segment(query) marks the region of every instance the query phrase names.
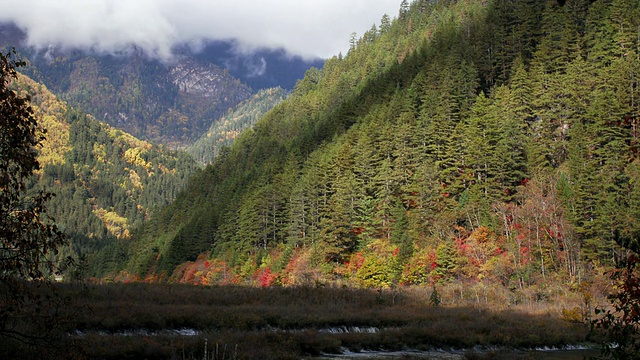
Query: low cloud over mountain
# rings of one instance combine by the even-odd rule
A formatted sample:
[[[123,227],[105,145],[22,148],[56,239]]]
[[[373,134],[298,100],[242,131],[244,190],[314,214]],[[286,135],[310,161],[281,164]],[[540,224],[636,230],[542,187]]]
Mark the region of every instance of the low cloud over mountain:
[[[300,1],[278,0],[257,2],[250,0],[218,1],[196,0],[91,0],[67,0],[61,1],[39,0],[25,0],[0,4],[0,21],[14,23],[28,33],[27,41],[30,46],[43,47],[53,44],[73,48],[90,48],[94,50],[108,52],[120,51],[134,45],[142,49],[148,55],[164,59],[172,58],[174,46],[187,44],[196,49],[204,42],[214,40],[234,40],[237,45],[236,51],[246,53],[262,48],[283,49],[289,54],[310,58],[328,58],[348,49],[349,35],[354,31],[360,34],[369,29],[373,23],[379,22],[381,14],[395,15],[399,6],[399,1],[389,0],[315,0]]]

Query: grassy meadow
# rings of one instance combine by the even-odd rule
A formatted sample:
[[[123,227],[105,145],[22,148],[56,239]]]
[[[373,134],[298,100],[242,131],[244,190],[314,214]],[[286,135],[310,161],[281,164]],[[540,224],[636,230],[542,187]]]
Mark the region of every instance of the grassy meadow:
[[[134,283],[130,284],[80,285],[59,284],[56,290],[68,301],[62,311],[69,320],[66,324],[68,354],[94,359],[298,359],[342,352],[453,349],[475,349],[480,351],[463,351],[466,358],[496,358],[506,349],[528,349],[540,347],[560,347],[598,341],[586,323],[572,317],[566,309],[580,307],[581,299],[566,297],[516,305],[483,303],[480,297],[467,296],[460,288],[449,286],[439,288],[436,302],[432,288],[420,287],[381,291],[338,287],[279,287],[261,288],[230,286],[223,287]],[[498,295],[490,292],[486,300]]]

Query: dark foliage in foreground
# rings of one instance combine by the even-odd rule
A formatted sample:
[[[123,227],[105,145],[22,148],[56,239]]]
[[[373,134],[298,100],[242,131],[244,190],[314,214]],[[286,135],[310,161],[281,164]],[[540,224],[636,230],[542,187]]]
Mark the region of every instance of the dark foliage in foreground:
[[[603,330],[606,335],[603,344],[603,355],[616,359],[636,359],[640,353],[640,275],[639,271],[640,261],[640,245],[638,237],[630,238],[622,238],[617,234],[616,239],[619,244],[631,250],[631,254],[614,269],[609,272],[613,285],[612,291],[608,298],[610,302],[610,307],[596,309],[597,318],[591,323],[597,328]]]
[[[12,53],[0,54],[0,344],[0,357],[15,358],[25,349],[35,348],[37,352],[61,355],[57,351],[65,342],[64,335],[60,333],[59,324],[66,319],[58,313],[66,304],[49,287],[49,279],[59,270],[51,258],[66,241],[64,236],[48,217],[46,203],[53,195],[44,191],[34,194],[27,194],[27,183],[33,172],[39,169],[37,151],[45,136],[39,129],[30,104],[30,98],[19,94],[9,87],[10,83],[17,78],[16,67],[24,66],[23,62],[14,60]]]

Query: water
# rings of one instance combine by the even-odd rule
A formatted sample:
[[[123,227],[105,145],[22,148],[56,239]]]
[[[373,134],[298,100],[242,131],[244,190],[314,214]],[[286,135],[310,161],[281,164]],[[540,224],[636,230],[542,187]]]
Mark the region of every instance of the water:
[[[365,351],[356,353],[346,350],[341,354],[327,354],[320,357],[312,358],[318,360],[333,360],[337,359],[348,360],[377,360],[400,359],[425,359],[440,360],[479,359],[532,359],[555,360],[579,360],[597,357],[600,353],[599,349],[575,346],[562,349],[554,349],[544,348],[533,350],[518,350],[504,349],[482,350],[461,350],[449,351],[443,350],[421,351],[396,351],[392,352],[376,351]]]
[[[446,360],[454,360],[465,359],[464,355],[450,352],[440,351],[397,351],[393,352],[371,351],[365,351],[357,353],[346,351],[342,354],[336,355],[327,355],[317,358],[313,358],[318,360],[349,359],[383,360],[392,359],[423,359]]]
[[[340,327],[335,327],[323,329],[319,330],[319,332],[324,332],[334,334],[360,333],[377,333],[381,330],[376,327],[349,327],[344,326]]]
[[[474,349],[448,350],[436,349],[428,351],[409,350],[399,351],[370,351],[352,352],[344,348],[342,354],[326,354],[320,357],[315,357],[307,359],[323,360],[338,359],[348,360],[352,359],[357,360],[420,359],[447,360],[470,359],[532,359],[555,360],[579,360],[597,357],[600,353],[599,349],[592,346],[569,346],[561,349],[544,347],[529,350],[496,348],[484,349]],[[92,333],[96,333],[102,336],[146,337],[151,336],[175,336],[188,337],[202,335],[201,331],[189,328],[182,328],[178,329],[168,329],[157,331],[141,329],[111,332],[99,331],[82,331],[78,330],[72,335],[82,337]],[[377,333],[381,330],[376,327],[353,327],[342,326],[320,329],[316,331],[334,334],[361,333]],[[283,330],[275,328],[268,329],[274,332],[295,332],[304,330]]]
[[[169,329],[158,331],[154,331],[146,329],[123,330],[119,331],[110,332],[102,331],[87,331],[77,330],[71,335],[80,337],[84,337],[88,334],[97,334],[103,336],[114,336],[133,337],[138,336],[142,337],[157,336],[183,336],[188,337],[193,336],[197,336],[201,334],[201,332],[197,330],[188,328],[182,328],[178,329]]]

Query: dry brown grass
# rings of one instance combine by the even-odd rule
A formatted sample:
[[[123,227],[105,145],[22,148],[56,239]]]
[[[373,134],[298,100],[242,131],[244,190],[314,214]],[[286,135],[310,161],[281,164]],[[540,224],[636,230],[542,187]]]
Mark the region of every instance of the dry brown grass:
[[[498,300],[513,296],[508,290],[496,288],[475,289],[468,287],[460,289],[457,285],[439,286],[443,306],[430,306],[431,288],[419,287],[380,291],[344,288],[280,287],[271,288],[227,287],[149,284],[78,285],[61,285],[60,291],[74,300],[74,308],[86,308],[76,318],[75,328],[67,331],[82,330],[84,335],[77,338],[90,358],[112,359],[123,358],[191,359],[204,357],[204,341],[208,339],[209,349],[225,347],[225,359],[295,359],[303,356],[337,352],[345,348],[355,351],[367,349],[376,350],[494,347],[534,348],[540,346],[561,346],[588,341],[589,331],[587,324],[569,322],[561,320],[561,308],[579,304],[579,297],[547,298],[542,301],[509,304]],[[325,330],[334,327],[372,327],[378,330],[372,333],[330,333]],[[171,335],[160,330],[181,328],[196,329],[200,334],[188,337]],[[138,329],[153,331],[157,334],[129,336],[113,335],[119,332]]]

